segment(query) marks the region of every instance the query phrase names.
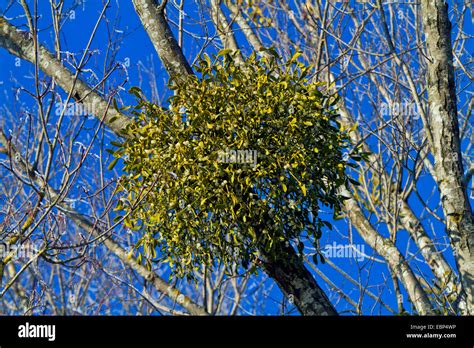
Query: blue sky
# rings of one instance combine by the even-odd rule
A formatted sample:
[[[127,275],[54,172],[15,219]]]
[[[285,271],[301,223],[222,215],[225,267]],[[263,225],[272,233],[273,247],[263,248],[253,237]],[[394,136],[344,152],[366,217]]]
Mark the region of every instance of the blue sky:
[[[112,75],[105,86],[108,92],[125,82],[123,90],[119,92],[121,105],[133,105],[136,99],[126,91],[131,87],[142,85],[143,92],[150,99],[153,95],[149,86],[151,82],[156,84],[160,100],[164,101],[169,94],[165,86],[168,77],[160,62],[154,49],[135,12],[131,1],[113,0],[107,14],[110,22],[102,21],[91,46],[94,53],[87,66],[93,70],[99,78],[104,75],[104,67],[109,65],[111,61],[122,64]],[[34,68],[32,64],[18,60],[3,49],[0,49],[0,120],[8,110],[21,114],[26,110],[34,110],[34,100],[25,93],[19,90],[20,86],[33,90],[33,81]],[[79,60],[102,9],[103,1],[84,0],[70,12],[70,18],[63,27],[62,40],[62,51],[74,53]],[[389,289],[393,288],[385,265],[367,260],[360,262],[364,271],[359,275],[355,260],[346,258],[332,260],[356,279],[360,278],[363,282],[386,284]],[[48,1],[39,1],[38,13],[41,14],[39,39],[42,44],[52,50],[54,46],[52,37],[50,9]],[[184,44],[184,53],[191,61],[195,58],[206,40],[185,35]],[[14,24],[26,29],[21,7],[14,4],[5,15]],[[425,175],[418,183],[419,192],[426,198],[433,194],[434,181]],[[272,313],[277,310],[276,300],[281,301],[282,294],[274,287],[266,301],[267,308],[265,312]],[[334,243],[346,243],[339,233],[327,230],[320,241],[322,246]],[[329,266],[321,265],[317,266],[337,284],[348,284],[346,280]],[[396,300],[390,290],[385,289],[381,296],[384,302],[396,309]],[[428,218],[421,221],[428,229],[443,230],[444,226],[434,219]],[[363,241],[357,233],[353,233],[353,243],[363,245],[367,254],[379,258]],[[335,230],[346,231],[350,228],[345,220],[332,221],[330,211],[327,217],[334,224]],[[414,211],[419,214],[423,211],[423,207],[417,197],[411,197],[410,202]],[[199,20],[199,13],[195,6],[184,8],[187,15]],[[202,36],[206,34],[198,24],[187,28],[196,36]],[[363,98],[359,105],[361,112],[372,112],[368,100]],[[155,74],[150,82],[149,76],[145,76],[140,66],[147,68],[155,66]],[[117,44],[116,55],[111,59],[111,52],[107,46],[111,37]],[[374,301],[366,296],[363,311],[369,313]],[[358,100],[356,92],[348,86],[347,91],[347,98]],[[91,84],[97,82],[89,71],[82,75]],[[206,50],[208,54],[216,52],[216,42],[211,42]],[[407,235],[402,233],[399,239],[400,246],[406,247]],[[454,261],[450,252],[445,254],[449,262],[454,265]],[[120,173],[120,166],[116,166],[115,173],[110,173],[110,178]],[[437,190],[429,202],[438,202]],[[5,129],[13,128],[17,125],[6,122]],[[0,3],[0,11],[5,11],[5,0]],[[338,309],[347,308],[343,301],[338,305]],[[92,126],[97,123],[92,117],[88,122]],[[385,309],[381,308],[379,314],[390,314]],[[82,211],[88,207],[80,205],[76,208]],[[466,27],[472,35],[472,23]],[[113,140],[113,134],[107,134],[107,140]],[[438,205],[431,205],[430,209],[439,209]],[[373,286],[370,290],[377,293],[377,287]],[[81,195],[81,191],[77,190],[71,193]],[[423,270],[429,274],[429,269],[425,266]],[[321,278],[317,276],[319,283],[324,284]],[[85,173],[83,179],[87,181],[87,173]],[[95,144],[97,152],[100,144]],[[96,163],[91,160],[90,167]],[[466,101],[460,100],[461,106]],[[370,269],[370,277],[366,271]],[[410,308],[406,300],[406,307]],[[250,52],[247,47],[244,51]],[[412,242],[410,247],[414,250]],[[382,230],[384,225],[379,225]]]

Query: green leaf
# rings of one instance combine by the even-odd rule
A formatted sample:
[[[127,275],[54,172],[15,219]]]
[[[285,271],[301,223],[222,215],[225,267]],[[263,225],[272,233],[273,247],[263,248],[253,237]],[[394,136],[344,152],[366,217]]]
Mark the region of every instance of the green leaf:
[[[296,62],[297,59],[301,56],[302,56],[302,52],[300,51],[296,51],[291,58],[289,62],[291,63]]]
[[[303,253],[304,247],[304,243],[300,242],[298,244],[298,253],[301,254]]]
[[[270,54],[276,59],[280,59],[280,56],[274,47],[266,48],[267,47],[263,47],[259,50],[266,52]]]
[[[332,224],[327,221],[323,220],[320,221],[325,225],[325,226],[331,230],[333,229],[333,228]]]
[[[207,67],[211,67],[212,65],[209,55],[208,55],[205,53],[203,54],[204,60],[207,64]]]
[[[218,52],[217,57],[219,57],[232,53],[233,51],[232,49],[226,48],[228,49],[223,49]]]
[[[141,99],[141,94],[142,92],[140,88],[134,86],[129,89],[129,93],[133,94],[139,99]]]
[[[324,264],[326,263],[326,261],[323,255],[323,254],[320,253],[319,255],[320,257],[321,263]]]
[[[110,164],[109,164],[107,168],[108,170],[112,170],[115,166],[118,161],[119,158],[116,158],[112,160]]]
[[[113,107],[114,107],[116,111],[120,111],[120,109],[117,103],[116,97],[115,99],[114,97],[112,104],[113,102]]]

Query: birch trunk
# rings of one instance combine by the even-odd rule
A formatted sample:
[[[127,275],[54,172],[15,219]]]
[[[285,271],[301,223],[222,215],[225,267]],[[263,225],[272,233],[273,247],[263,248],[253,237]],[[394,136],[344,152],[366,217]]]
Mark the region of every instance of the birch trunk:
[[[454,253],[463,288],[466,294],[467,302],[467,312],[474,315],[473,289],[474,262],[473,258],[474,236],[474,220],[472,210],[467,195],[463,174],[463,166],[460,145],[455,81],[454,76],[451,36],[451,24],[448,17],[448,8],[444,0],[421,1],[421,7],[427,52],[427,83],[429,114],[429,124],[424,126],[431,130],[433,140],[431,147],[435,163],[434,167],[440,193],[447,231]]]

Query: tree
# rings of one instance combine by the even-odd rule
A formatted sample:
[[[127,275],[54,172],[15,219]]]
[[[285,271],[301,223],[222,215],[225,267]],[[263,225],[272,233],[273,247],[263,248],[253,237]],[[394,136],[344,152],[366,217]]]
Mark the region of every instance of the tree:
[[[181,0],[180,4],[147,0],[133,0],[133,6],[166,71],[178,87],[167,111],[154,81],[156,70],[141,70],[151,75],[151,103],[142,103],[157,119],[186,114],[195,95],[191,86],[206,87],[204,74],[189,58],[204,56],[202,52],[232,52],[237,67],[259,67],[252,50],[269,62],[273,55],[267,48],[273,45],[282,62],[290,60],[295,51],[301,51],[300,64],[314,64],[308,82],[324,81],[318,87],[327,95],[338,94],[336,120],[342,134],[347,133],[353,145],[349,151],[358,162],[354,168],[348,167],[349,188],[336,178],[325,179],[313,171],[308,174],[324,186],[338,187],[337,197],[344,197],[343,212],[330,222],[335,232],[327,233],[315,244],[290,243],[312,224],[301,217],[295,221],[302,224],[293,234],[270,235],[279,245],[278,258],[254,257],[248,261],[260,264],[301,314],[372,313],[473,313],[471,252],[473,236],[472,183],[472,100],[467,92],[472,80],[472,66],[465,47],[471,38],[464,35],[466,6],[454,3],[450,12],[443,0],[413,4],[384,4],[379,0],[364,4],[305,1],[210,1],[204,4]],[[43,311],[49,312],[86,311],[93,297],[104,298],[105,290],[93,292],[90,284],[112,283],[121,304],[133,302],[122,310],[127,313],[154,310],[165,313],[217,314],[255,312],[263,297],[260,292],[245,306],[241,302],[249,286],[268,291],[264,276],[250,274],[238,261],[210,270],[210,262],[193,272],[199,291],[191,283],[166,281],[167,266],[160,263],[143,265],[130,247],[149,245],[127,229],[140,228],[126,214],[113,220],[122,180],[108,174],[106,149],[110,137],[121,146],[145,130],[133,122],[122,87],[124,66],[114,62],[118,49],[110,12],[119,10],[106,0],[79,59],[63,49],[62,32],[77,7],[67,8],[66,1],[51,1],[53,45],[42,44],[42,9],[36,1],[24,1],[1,10],[0,45],[16,57],[33,63],[34,81],[20,98],[32,98],[36,106],[25,103],[20,120],[12,108],[5,115],[2,137],[2,236],[8,247],[33,243],[41,246],[25,260],[3,257],[5,285],[1,293],[3,310],[10,312]],[[325,197],[311,196],[310,185],[285,173],[281,184],[307,205]],[[109,32],[105,69],[101,73],[94,60],[93,39],[99,32]],[[343,246],[357,251],[354,257],[337,262],[338,257],[324,257],[326,265],[315,265],[311,257]],[[69,276],[68,266],[82,279],[77,288],[54,284]],[[28,291],[38,280],[46,296],[47,304],[27,295]],[[67,117],[73,99],[83,114],[96,117]],[[7,12],[23,10],[25,20],[7,18]],[[205,37],[196,51],[187,40],[200,37]],[[160,162],[176,176],[176,161]],[[68,303],[55,292],[58,288],[75,298]],[[171,122],[169,132],[183,135],[187,132]],[[22,299],[21,307],[6,300],[5,295]],[[320,246],[324,239],[338,244],[333,249]],[[132,161],[117,170],[137,171]],[[201,30],[191,31],[191,23],[198,17]],[[202,117],[215,114],[206,110],[189,114]],[[11,22],[27,25],[28,31],[19,31]],[[138,209],[128,209],[132,217],[143,208],[138,201]],[[160,130],[166,125],[157,121],[150,124]],[[235,199],[253,203],[243,194]],[[119,307],[113,303],[107,303],[107,311]],[[160,197],[162,205],[173,195]],[[157,251],[152,243],[146,254]],[[314,156],[307,165],[319,164]],[[133,128],[132,137],[124,130]],[[328,297],[320,284],[325,284]]]

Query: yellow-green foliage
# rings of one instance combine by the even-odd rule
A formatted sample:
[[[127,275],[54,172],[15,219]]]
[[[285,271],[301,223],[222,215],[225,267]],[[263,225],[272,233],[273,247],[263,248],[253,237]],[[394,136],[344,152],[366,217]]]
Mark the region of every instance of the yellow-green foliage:
[[[206,56],[198,64],[196,70],[199,77],[193,76],[181,83],[170,85],[176,94],[169,99],[169,108],[163,108],[139,98],[135,121],[127,130],[130,137],[115,151],[115,155],[124,160],[124,174],[121,182],[123,196],[116,208],[125,216],[125,225],[141,234],[140,242],[136,246],[144,260],[168,261],[176,275],[183,276],[204,264],[211,268],[217,261],[229,266],[236,262],[246,267],[261,249],[268,255],[277,257],[279,251],[275,241],[299,241],[307,237],[314,242],[320,237],[321,227],[327,224],[318,217],[318,210],[324,205],[338,210],[342,199],[337,194],[337,187],[346,182],[344,152],[347,145],[347,137],[339,128],[334,107],[337,98],[320,93],[319,84],[308,81],[307,75],[311,68],[297,62],[297,55],[283,65],[278,65],[277,60],[258,59],[253,53],[242,66],[237,65],[228,51],[222,51],[212,59]],[[257,152],[257,164],[221,163],[218,154],[226,149],[239,150],[253,150]],[[141,96],[135,88],[134,93]]]

